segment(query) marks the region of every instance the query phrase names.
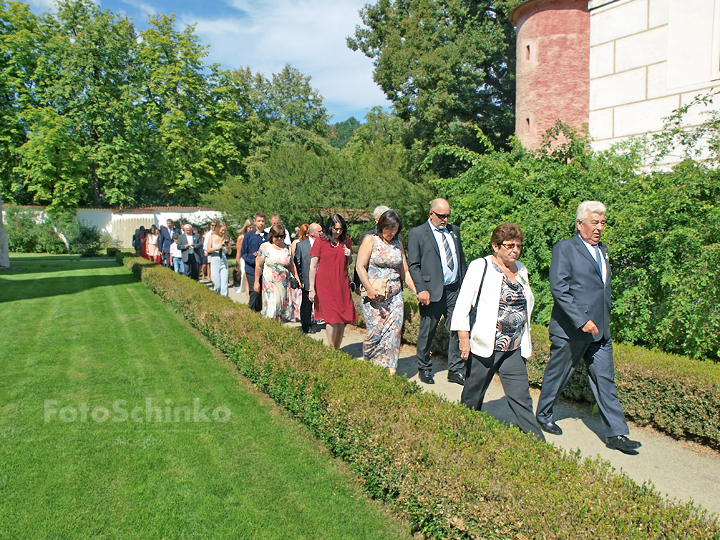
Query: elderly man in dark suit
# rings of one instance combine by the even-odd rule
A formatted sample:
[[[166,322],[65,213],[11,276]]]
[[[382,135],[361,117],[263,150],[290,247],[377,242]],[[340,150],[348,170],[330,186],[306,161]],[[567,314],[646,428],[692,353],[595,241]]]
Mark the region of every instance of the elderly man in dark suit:
[[[607,258],[607,248],[600,240],[605,226],[606,210],[602,202],[586,201],[579,205],[576,215],[577,236],[560,242],[553,247],[549,279],[554,302],[549,329],[551,343],[550,358],[545,371],[536,414],[540,427],[548,433],[561,436],[562,430],[553,420],[554,405],[581,357],[588,367],[590,385],[598,405],[608,447],[634,455],[641,444],[626,437],[629,431],[617,393],[614,378],[613,348],[610,330],[611,290],[611,273]]]
[[[163,265],[169,268],[173,267],[170,254],[170,247],[173,242],[173,238],[174,234],[181,234],[180,230],[175,228],[173,220],[169,218],[166,220],[167,227],[162,229],[160,233],[159,247],[162,254]]]
[[[410,274],[416,286],[421,319],[417,343],[418,372],[420,381],[427,384],[435,384],[431,369],[430,353],[431,345],[441,315],[445,316],[446,326],[449,327],[456,301],[467,267],[460,239],[459,227],[447,224],[450,214],[449,203],[444,199],[434,199],[430,205],[429,218],[427,222],[411,230],[408,237],[408,265]],[[465,383],[464,362],[461,357],[457,336],[450,336],[448,352],[448,381],[462,385]]]
[[[310,264],[311,262],[310,251],[315,241],[320,235],[322,228],[318,223],[311,223],[308,227],[307,233],[308,237],[298,243],[295,249],[294,261],[297,274],[297,278],[302,288],[302,300],[300,311],[301,328],[303,333],[310,334],[316,333],[312,326],[312,303],[309,299],[310,285]]]
[[[178,248],[181,252],[186,276],[191,278],[197,280],[199,276],[199,266],[200,256],[203,244],[199,234],[193,234],[191,224],[184,224],[183,229],[184,233],[180,235],[178,241]]]

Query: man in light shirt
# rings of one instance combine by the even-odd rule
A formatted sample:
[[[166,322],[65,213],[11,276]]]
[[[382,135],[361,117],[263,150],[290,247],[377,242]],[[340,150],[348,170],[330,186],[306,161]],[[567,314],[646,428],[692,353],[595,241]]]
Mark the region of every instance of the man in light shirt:
[[[308,227],[307,233],[308,237],[296,245],[294,260],[298,281],[301,285],[302,289],[302,301],[300,309],[301,328],[303,333],[310,334],[315,333],[312,324],[312,303],[309,299],[310,285],[309,279],[311,258],[310,251],[315,241],[319,237],[322,227],[317,223],[311,223]]]

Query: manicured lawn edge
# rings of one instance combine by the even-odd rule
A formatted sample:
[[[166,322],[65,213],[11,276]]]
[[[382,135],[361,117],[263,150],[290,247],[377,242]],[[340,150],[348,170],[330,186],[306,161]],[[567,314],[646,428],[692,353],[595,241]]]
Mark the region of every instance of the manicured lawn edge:
[[[500,424],[487,414],[474,412],[429,393],[423,393],[417,385],[399,377],[390,378],[385,371],[327,347],[214,293],[210,290],[146,260],[132,258],[124,263],[152,290],[182,314],[189,322],[235,362],[242,373],[307,425],[337,455],[348,461],[371,495],[390,504],[428,538],[587,538],[589,534],[598,538],[720,538],[720,526],[715,518],[689,504],[675,504],[660,496],[650,485],[639,486],[625,476],[616,474],[607,463],[564,452]]]

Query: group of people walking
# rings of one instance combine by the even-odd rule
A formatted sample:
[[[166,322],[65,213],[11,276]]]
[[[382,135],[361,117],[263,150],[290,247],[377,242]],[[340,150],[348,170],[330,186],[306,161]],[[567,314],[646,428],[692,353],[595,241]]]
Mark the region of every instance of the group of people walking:
[[[629,432],[615,387],[612,342],[609,324],[611,301],[607,247],[600,241],[605,225],[606,207],[598,201],[584,201],[576,210],[576,236],[554,245],[549,276],[554,303],[549,330],[551,349],[536,413],[530,396],[526,360],[533,353],[529,325],[535,301],[526,267],[519,260],[525,235],[515,223],[502,223],[493,230],[490,241],[492,254],[466,264],[458,227],[448,223],[452,212],[446,199],[432,200],[427,221],[409,231],[406,256],[401,236],[402,220],[396,211],[382,205],[374,210],[376,227],[361,235],[353,280],[347,272],[354,254],[344,218],[339,213],[329,216],[323,228],[319,223],[303,224],[293,242],[277,214],[272,216],[271,225],[265,229],[266,215],[260,211],[243,225],[237,238],[237,258],[241,283],[245,284],[250,308],[274,320],[294,320],[299,316],[302,333],[315,333],[313,321],[325,321],[328,345],[340,349],[346,325],[358,320],[351,292],[359,293],[367,331],[363,346],[363,356],[393,374],[397,371],[404,314],[403,287],[407,287],[417,298],[420,316],[416,355],[419,380],[425,384],[435,384],[430,349],[441,318],[450,332],[448,351],[448,381],[463,386],[461,403],[479,411],[494,375],[498,373],[516,424],[522,431],[544,440],[543,432],[561,436],[562,430],[554,420],[554,405],[581,358],[588,368],[590,384],[598,405],[608,447],[635,454],[641,443],[628,439]],[[213,224],[203,240],[187,223],[180,232],[169,223],[160,233],[153,226],[144,238],[148,259],[161,255],[170,267],[177,259],[184,274],[193,277],[207,256],[215,290],[227,297],[228,277],[227,257],[233,248],[225,223]]]
[[[428,350],[440,318],[443,314],[451,334],[448,352],[448,380],[463,386],[461,403],[480,411],[487,390],[495,373],[499,374],[516,426],[544,441],[543,431],[557,436],[563,433],[554,418],[555,404],[581,358],[588,368],[590,385],[597,402],[607,446],[634,455],[641,444],[628,438],[629,430],[617,395],[609,321],[611,304],[610,273],[606,246],[600,241],[606,222],[606,207],[598,201],[584,201],[576,211],[576,236],[554,245],[549,278],[554,302],[549,329],[551,344],[550,358],[545,371],[537,409],[534,414],[525,362],[532,352],[530,322],[534,301],[527,270],[519,260],[524,234],[515,223],[503,223],[494,228],[490,240],[492,254],[474,261],[466,268],[458,228],[448,224],[450,208],[446,200],[437,199],[431,202],[429,220],[409,233],[408,258],[410,272],[416,286],[421,318],[417,347],[419,378],[425,384],[434,384]]]

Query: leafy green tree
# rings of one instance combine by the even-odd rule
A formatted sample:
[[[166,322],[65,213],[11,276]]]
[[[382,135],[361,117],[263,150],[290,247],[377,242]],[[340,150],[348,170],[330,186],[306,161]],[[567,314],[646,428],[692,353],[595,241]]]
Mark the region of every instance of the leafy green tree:
[[[479,126],[496,147],[503,145],[514,130],[515,70],[515,31],[508,17],[509,11],[521,1],[459,0],[379,0],[375,5],[367,5],[360,12],[364,27],[358,26],[353,38],[348,38],[348,47],[359,50],[375,62],[374,79],[393,103],[396,112],[402,120],[411,122],[410,140],[420,141],[420,149],[426,150],[438,144],[453,144],[477,149],[474,128]],[[438,163],[437,168],[447,171],[448,163]]]
[[[355,130],[361,125],[358,120],[351,116],[351,117],[344,121],[333,124],[330,128],[330,132],[328,138],[331,145],[336,148],[343,148],[352,137]]]
[[[22,204],[32,203],[32,195],[28,193],[22,177],[14,171],[21,161],[16,149],[28,141],[22,114],[26,108],[35,106],[32,91],[34,76],[40,51],[39,19],[31,13],[27,5],[17,2],[8,3],[0,0],[0,189],[5,195],[5,200],[10,199]]]
[[[27,125],[27,142],[17,149],[23,161],[16,169],[24,176],[28,192],[32,193],[36,202],[65,207],[75,207],[81,204],[121,204],[127,202],[136,182],[135,154],[127,143],[134,136],[129,118],[133,113],[133,102],[136,96],[132,91],[136,42],[134,28],[128,20],[101,10],[88,0],[59,1],[56,15],[44,15],[40,29],[42,54],[38,54],[32,89],[33,107],[26,107],[21,114]]]

